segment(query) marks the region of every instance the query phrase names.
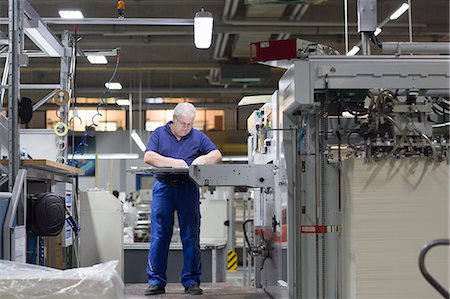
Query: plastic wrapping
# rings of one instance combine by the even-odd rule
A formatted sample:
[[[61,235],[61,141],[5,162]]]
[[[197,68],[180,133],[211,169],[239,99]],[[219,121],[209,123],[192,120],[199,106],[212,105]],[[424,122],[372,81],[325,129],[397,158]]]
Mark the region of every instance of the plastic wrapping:
[[[4,299],[17,298],[43,298],[47,299],[66,298],[94,298],[98,299],[103,298],[113,299],[115,298],[119,299],[124,298],[124,284],[119,274],[116,270],[119,261],[112,261],[88,267],[64,270],[60,270],[41,266],[0,260],[0,298]]]

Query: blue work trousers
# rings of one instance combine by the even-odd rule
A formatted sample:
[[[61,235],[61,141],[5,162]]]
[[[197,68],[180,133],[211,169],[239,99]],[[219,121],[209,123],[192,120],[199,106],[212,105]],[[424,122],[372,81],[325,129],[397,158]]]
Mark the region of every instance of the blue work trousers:
[[[166,272],[169,247],[173,230],[174,216],[174,212],[177,211],[183,250],[184,263],[181,274],[181,282],[185,288],[193,284],[200,284],[201,266],[200,258],[201,254],[199,242],[200,228],[200,214],[199,189],[194,183],[190,182],[174,186],[156,180],[153,190],[151,216],[151,233],[150,248],[148,256],[147,272],[149,280],[148,283],[164,287],[167,282]]]

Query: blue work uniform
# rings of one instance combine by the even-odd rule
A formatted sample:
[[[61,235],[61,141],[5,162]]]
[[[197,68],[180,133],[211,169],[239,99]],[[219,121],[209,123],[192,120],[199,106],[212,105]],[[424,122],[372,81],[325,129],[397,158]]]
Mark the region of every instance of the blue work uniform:
[[[151,222],[151,236],[147,267],[148,283],[164,287],[167,282],[166,273],[168,252],[173,230],[174,212],[177,211],[183,250],[184,263],[181,275],[181,282],[185,288],[195,284],[199,285],[201,272],[199,236],[200,232],[200,211],[199,190],[196,184],[191,181],[188,176],[160,176],[156,177],[152,195]],[[178,140],[170,128],[171,121],[165,125],[156,129],[149,138],[146,151],[152,151],[164,156],[183,160],[189,165],[199,156],[209,153],[217,148],[206,135],[196,129],[192,129],[189,134]]]

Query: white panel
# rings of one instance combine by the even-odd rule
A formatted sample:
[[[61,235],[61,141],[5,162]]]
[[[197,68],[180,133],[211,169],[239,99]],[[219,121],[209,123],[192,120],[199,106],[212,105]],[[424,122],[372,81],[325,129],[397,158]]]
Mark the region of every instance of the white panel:
[[[200,235],[201,243],[203,239],[227,240],[227,227],[223,224],[227,219],[227,202],[225,199],[219,200],[210,199],[208,200],[202,200],[200,205],[201,219],[201,224]]]
[[[115,260],[119,260],[119,267],[118,271],[123,277],[123,211],[121,202],[109,192],[103,191],[89,191],[87,192],[81,192],[80,209],[80,266],[90,266],[99,263]]]
[[[345,161],[343,167],[343,269],[343,298],[400,298],[441,298],[437,291],[432,288],[421,275],[418,265],[418,256],[425,243],[432,239],[449,238],[449,165],[445,162],[431,162],[421,159],[404,158],[399,160],[381,161],[367,164],[361,159]],[[449,247],[440,247],[430,250],[425,263],[430,273],[447,289],[449,288]]]
[[[29,155],[34,159],[46,159],[51,161],[55,161],[59,154],[56,143],[57,143],[58,139],[53,130],[48,129],[20,129],[20,147],[25,148]]]

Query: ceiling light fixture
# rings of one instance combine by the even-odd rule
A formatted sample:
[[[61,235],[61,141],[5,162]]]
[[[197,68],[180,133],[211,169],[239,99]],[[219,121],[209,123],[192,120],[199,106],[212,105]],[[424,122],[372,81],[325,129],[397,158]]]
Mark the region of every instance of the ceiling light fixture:
[[[360,51],[360,47],[356,46],[354,46],[346,55],[348,56],[352,56],[356,54]]]
[[[107,58],[105,56],[101,55],[88,55],[87,57],[88,61],[92,64],[107,64],[108,62]]]
[[[145,101],[147,104],[157,104],[164,103],[164,99],[161,97],[157,97],[159,98],[146,98]]]
[[[122,106],[129,106],[130,104],[130,100],[128,99],[117,99],[116,102],[117,105]]]
[[[403,13],[409,9],[409,5],[407,3],[403,3],[400,8],[396,11],[390,16],[390,20],[395,20],[400,17]]]
[[[24,23],[24,31],[27,36],[44,52],[51,57],[61,57],[63,53],[63,48],[61,44],[57,38],[51,33],[45,24],[43,24],[41,20],[31,19],[33,20],[26,20]]]
[[[375,36],[378,36],[382,31],[383,30],[379,27],[377,27],[374,33]]]
[[[208,49],[211,44],[212,38],[213,18],[211,12],[205,11],[203,7],[200,12],[196,12],[194,19],[194,43],[197,48],[202,49]]]
[[[61,18],[66,19],[83,19],[84,17],[81,11],[77,10],[59,10],[59,14]]]
[[[146,146],[143,142],[139,135],[138,134],[134,129],[131,134],[132,139],[134,140],[137,145],[141,150],[143,152],[147,151],[146,150]]]
[[[122,87],[121,83],[117,82],[108,82],[104,84],[107,89],[114,90],[121,90],[122,88]]]

